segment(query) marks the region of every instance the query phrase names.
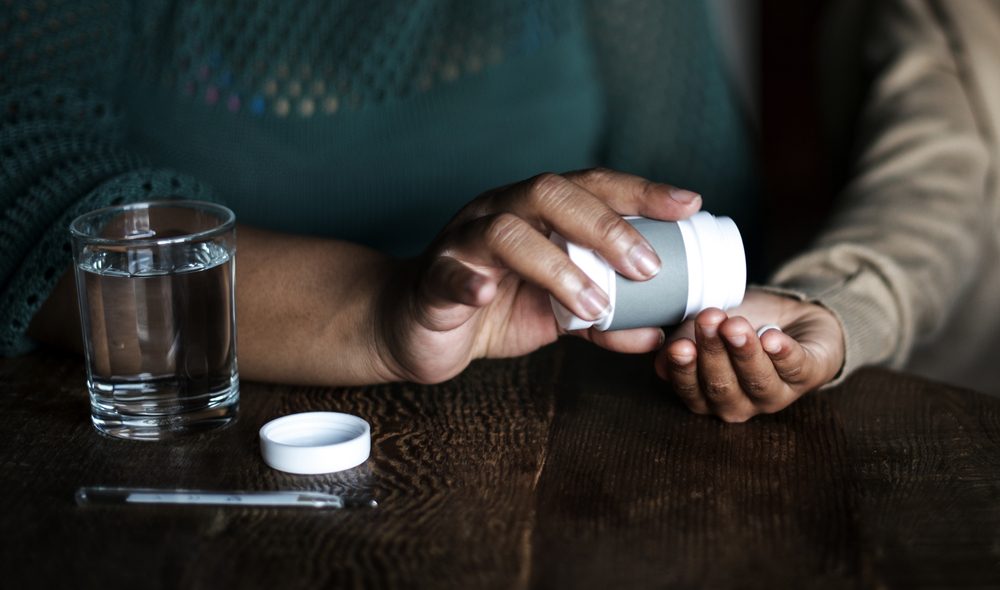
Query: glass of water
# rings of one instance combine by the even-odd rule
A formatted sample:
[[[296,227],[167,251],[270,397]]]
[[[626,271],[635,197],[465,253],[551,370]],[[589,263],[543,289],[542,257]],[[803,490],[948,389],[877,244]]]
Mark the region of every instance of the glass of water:
[[[239,396],[234,295],[235,277],[235,217],[231,210],[217,204],[191,201],[159,201],[104,208],[83,215],[71,223],[76,282],[86,355],[92,422],[100,432],[127,439],[158,440],[223,426],[236,419]]]

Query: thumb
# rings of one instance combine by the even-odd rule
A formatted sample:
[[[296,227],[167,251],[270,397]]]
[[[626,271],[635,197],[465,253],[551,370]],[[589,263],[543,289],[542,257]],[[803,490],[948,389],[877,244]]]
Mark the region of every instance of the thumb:
[[[763,332],[760,337],[761,344],[770,359],[782,381],[794,386],[809,386],[808,380],[813,372],[809,364],[811,360],[804,347],[792,337],[782,331],[771,329]]]
[[[486,306],[493,300],[497,292],[497,280],[485,274],[476,271],[451,256],[438,256],[426,269],[419,281],[413,308],[417,321],[427,329],[435,331],[446,331],[459,327],[471,318],[479,308]]]

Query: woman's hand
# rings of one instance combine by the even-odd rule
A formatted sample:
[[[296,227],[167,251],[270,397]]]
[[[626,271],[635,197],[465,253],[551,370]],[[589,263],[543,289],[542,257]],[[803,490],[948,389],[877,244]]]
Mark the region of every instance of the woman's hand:
[[[461,372],[473,358],[523,355],[555,340],[560,334],[549,303],[549,292],[579,317],[595,320],[608,313],[609,299],[548,237],[553,230],[573,242],[595,249],[623,275],[635,280],[648,280],[659,271],[660,261],[648,243],[621,215],[638,215],[667,221],[686,218],[698,211],[702,200],[694,193],[609,170],[591,170],[560,175],[545,174],[483,194],[465,207],[446,227],[421,258],[406,264],[396,279],[386,285],[374,311],[378,354],[388,372],[385,378],[429,383],[443,381]],[[661,345],[665,336],[657,327],[614,332],[582,331],[577,334],[609,349],[624,352],[649,352]]]
[[[831,381],[843,365],[845,353],[842,327],[832,312],[819,305],[757,290],[750,290],[741,305],[727,313],[716,309],[705,310],[679,328],[674,339],[656,358],[656,368],[659,375],[670,382],[680,398],[695,413],[717,415],[727,422],[743,422],[758,414],[777,412],[790,405],[802,395]],[[783,330],[767,330],[758,338],[756,330],[767,324],[775,324]]]

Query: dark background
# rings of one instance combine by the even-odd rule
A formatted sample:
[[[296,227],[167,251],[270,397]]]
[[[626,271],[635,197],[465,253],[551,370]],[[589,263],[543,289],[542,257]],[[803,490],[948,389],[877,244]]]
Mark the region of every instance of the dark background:
[[[772,265],[791,256],[806,246],[821,226],[844,176],[838,167],[845,154],[833,152],[828,146],[830,139],[825,129],[821,100],[823,88],[819,67],[824,18],[829,18],[835,2],[828,0],[762,0],[761,5],[761,150],[763,197],[767,218],[773,221],[767,245]]]

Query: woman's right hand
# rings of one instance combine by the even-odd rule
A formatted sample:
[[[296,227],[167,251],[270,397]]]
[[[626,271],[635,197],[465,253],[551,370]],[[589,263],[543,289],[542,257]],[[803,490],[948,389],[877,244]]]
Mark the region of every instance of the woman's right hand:
[[[695,193],[615,171],[595,169],[558,175],[546,174],[484,193],[461,210],[420,258],[405,263],[384,286],[373,312],[376,355],[381,361],[384,379],[430,383],[443,381],[461,372],[474,358],[521,356],[555,340],[560,333],[549,303],[549,293],[580,318],[597,319],[608,313],[609,299],[548,237],[553,230],[572,242],[594,249],[628,279],[647,280],[660,270],[660,261],[646,240],[621,216],[636,215],[663,220],[683,220],[698,211],[702,199]],[[613,332],[582,331],[577,334],[609,349],[624,352],[650,352],[663,343],[663,332],[656,327]]]

